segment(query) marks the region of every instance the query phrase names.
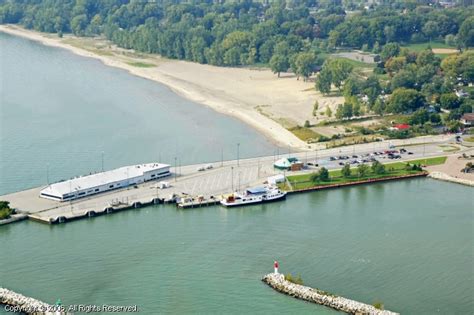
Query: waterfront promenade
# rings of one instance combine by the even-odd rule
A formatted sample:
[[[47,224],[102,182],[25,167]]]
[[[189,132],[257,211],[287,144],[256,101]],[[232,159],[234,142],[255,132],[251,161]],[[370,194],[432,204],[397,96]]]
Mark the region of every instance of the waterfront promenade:
[[[335,161],[330,161],[329,157],[343,155],[363,154],[390,149],[389,145],[406,146],[413,154],[409,155],[403,154],[401,160],[410,160],[450,154],[444,151],[441,145],[452,141],[452,137],[440,137],[437,142],[425,143],[423,138],[378,142],[325,150],[294,153],[280,151],[271,156],[237,160],[173,167],[171,176],[163,179],[171,184],[170,188],[159,189],[157,181],[147,182],[138,186],[113,191],[69,202],[61,202],[40,198],[38,193],[43,187],[35,188],[11,194],[0,196],[0,200],[6,200],[20,213],[28,214],[30,219],[48,223],[54,223],[63,222],[83,217],[89,217],[104,213],[108,213],[125,209],[136,208],[149,204],[156,204],[172,200],[176,196],[201,197],[208,201],[211,197],[218,198],[222,195],[264,183],[269,176],[286,173],[273,168],[273,164],[277,159],[290,156],[297,157],[302,161],[316,163],[329,169],[334,169],[342,167]],[[197,171],[207,164],[212,164],[212,169]],[[302,172],[314,172],[317,167],[310,167]],[[393,162],[396,160],[382,160],[382,162]]]

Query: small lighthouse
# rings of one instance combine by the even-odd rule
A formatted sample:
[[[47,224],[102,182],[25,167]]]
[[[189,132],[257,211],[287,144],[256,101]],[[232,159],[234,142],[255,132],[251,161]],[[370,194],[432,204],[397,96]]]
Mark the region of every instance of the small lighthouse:
[[[280,273],[278,271],[279,265],[277,261],[274,261],[274,273],[276,274]]]

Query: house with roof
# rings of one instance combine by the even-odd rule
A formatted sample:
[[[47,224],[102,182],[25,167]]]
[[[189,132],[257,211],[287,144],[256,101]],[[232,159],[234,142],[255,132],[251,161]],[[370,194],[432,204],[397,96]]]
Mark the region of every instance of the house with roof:
[[[461,117],[460,121],[463,125],[469,127],[474,125],[474,113],[466,113]]]

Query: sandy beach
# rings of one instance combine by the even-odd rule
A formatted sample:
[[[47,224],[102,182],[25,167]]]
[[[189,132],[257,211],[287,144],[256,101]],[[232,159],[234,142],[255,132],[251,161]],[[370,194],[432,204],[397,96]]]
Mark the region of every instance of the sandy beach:
[[[143,54],[117,47],[103,38],[81,38],[68,35],[60,38],[55,34],[49,34],[30,31],[14,25],[0,25],[0,31],[40,42],[46,45],[66,49],[78,55],[98,59],[106,65],[124,69],[132,74],[164,84],[177,93],[193,101],[208,106],[217,111],[234,117],[241,120],[265,135],[274,142],[282,146],[289,146],[300,149],[306,149],[311,148],[308,144],[298,138],[287,129],[298,125],[302,126],[306,119],[315,124],[319,119],[312,116],[314,102],[318,99],[319,105],[318,112],[324,112],[327,106],[333,109],[342,101],[342,97],[323,97],[314,90],[314,83],[296,79],[292,74],[282,72],[281,79],[267,69],[231,68],[206,65],[183,61],[165,59],[157,55]]]

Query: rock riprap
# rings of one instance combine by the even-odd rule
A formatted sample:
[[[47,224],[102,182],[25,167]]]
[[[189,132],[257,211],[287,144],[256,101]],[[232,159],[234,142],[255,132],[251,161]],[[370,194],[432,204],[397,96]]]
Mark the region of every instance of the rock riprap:
[[[366,304],[335,295],[330,294],[321,290],[301,285],[296,284],[286,280],[283,274],[276,273],[272,273],[264,276],[262,280],[276,290],[296,298],[322,305],[351,314],[363,314],[392,315],[399,314],[386,310],[380,310],[371,305]]]
[[[43,314],[47,315],[60,314],[60,313],[55,311],[55,306],[43,302],[30,297],[27,297],[23,295],[10,290],[4,288],[0,288],[0,304],[6,305],[6,309],[7,311],[38,315]]]

